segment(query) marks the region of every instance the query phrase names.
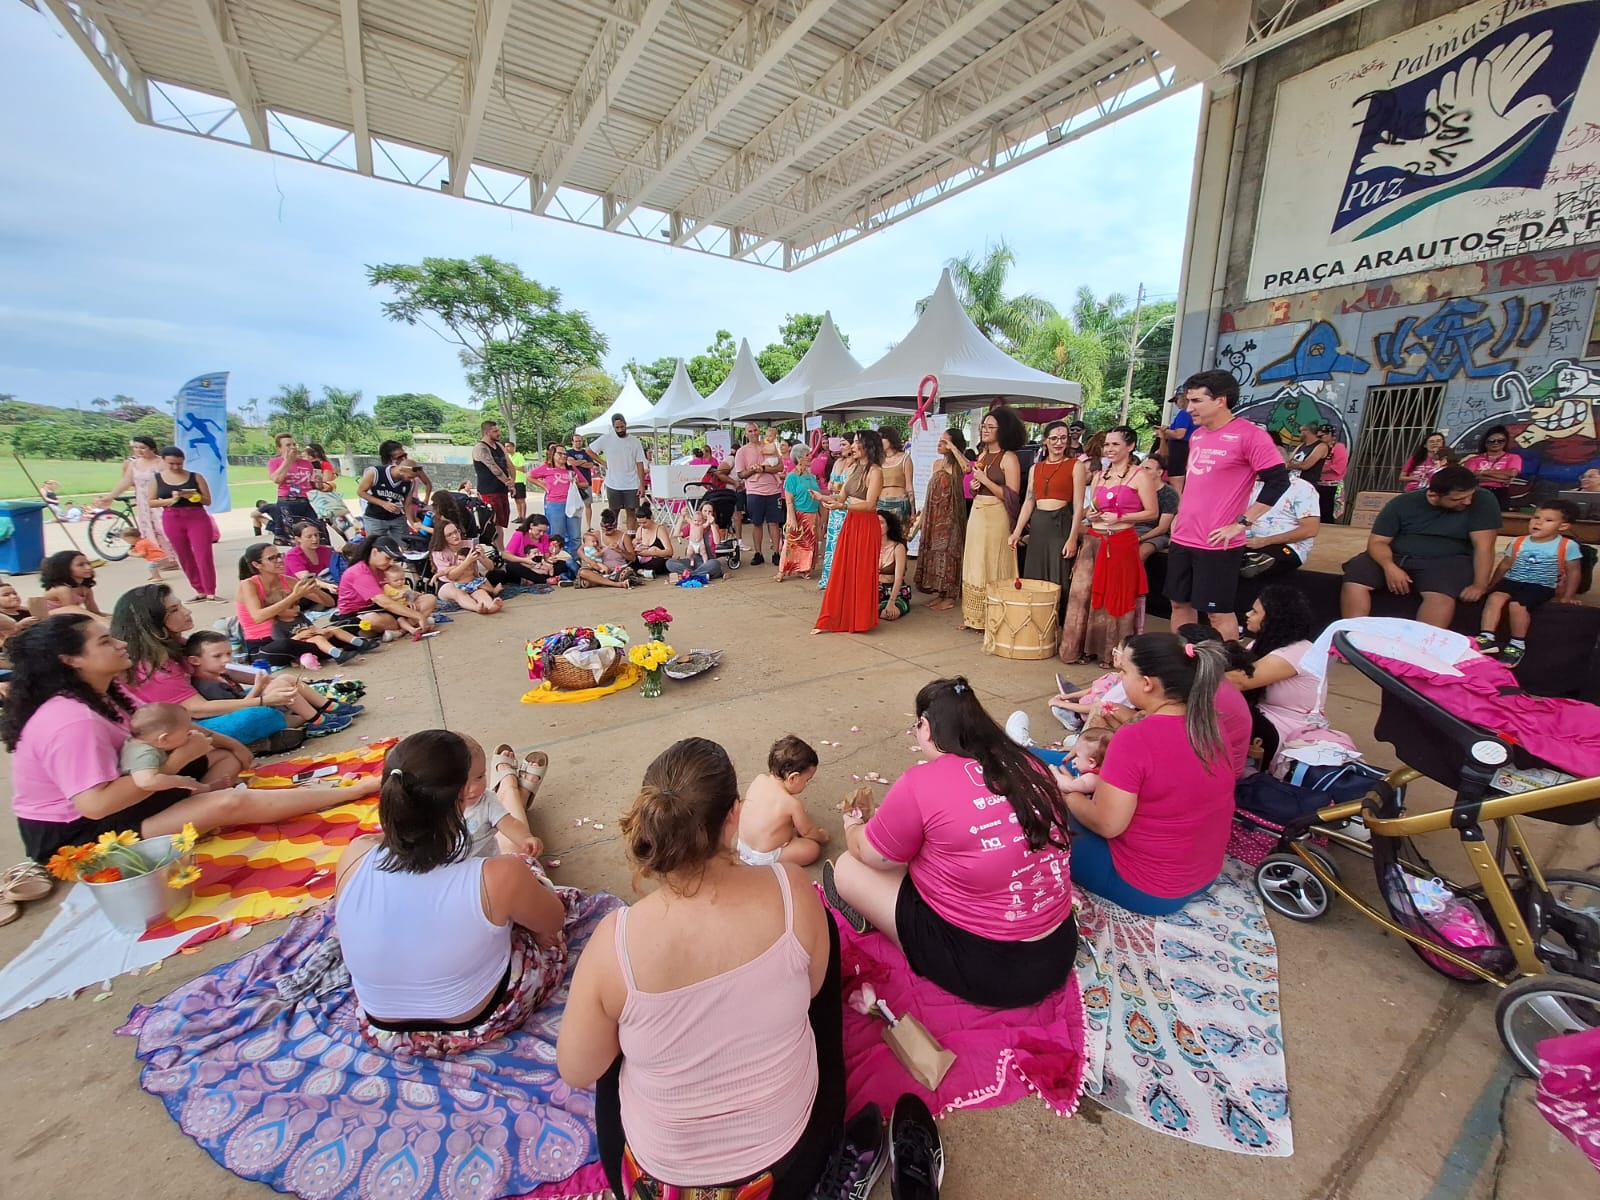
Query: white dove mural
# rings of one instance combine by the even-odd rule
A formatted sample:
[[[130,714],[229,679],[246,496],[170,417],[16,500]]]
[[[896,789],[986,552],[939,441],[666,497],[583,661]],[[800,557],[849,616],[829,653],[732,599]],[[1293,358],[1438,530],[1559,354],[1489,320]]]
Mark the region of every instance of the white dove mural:
[[[1424,135],[1402,139],[1390,132],[1358,162],[1357,175],[1391,168],[1413,176],[1453,177],[1473,173],[1510,155],[1546,119],[1559,111],[1551,96],[1540,94],[1517,98],[1551,54],[1551,33],[1547,29],[1533,36],[1523,33],[1480,56],[1467,58],[1455,69],[1445,73],[1427,98]]]

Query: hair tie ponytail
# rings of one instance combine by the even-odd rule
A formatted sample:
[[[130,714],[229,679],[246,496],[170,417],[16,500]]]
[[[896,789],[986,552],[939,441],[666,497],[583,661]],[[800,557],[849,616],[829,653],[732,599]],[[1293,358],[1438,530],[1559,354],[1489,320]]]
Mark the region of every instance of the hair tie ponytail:
[[[1191,660],[1196,658],[1196,645],[1192,642],[1185,641],[1183,649],[1186,656]]]

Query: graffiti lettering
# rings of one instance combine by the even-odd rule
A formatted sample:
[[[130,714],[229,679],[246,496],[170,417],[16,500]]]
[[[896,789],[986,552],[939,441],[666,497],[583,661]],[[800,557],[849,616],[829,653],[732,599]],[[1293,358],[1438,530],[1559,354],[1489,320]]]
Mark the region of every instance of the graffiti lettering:
[[[1565,283],[1575,279],[1590,278],[1600,274],[1600,247],[1588,246],[1560,254],[1539,255],[1533,254],[1520,255],[1491,265],[1494,289],[1534,286],[1553,283]]]
[[[1442,382],[1460,376],[1470,379],[1492,379],[1515,369],[1516,360],[1481,362],[1477,358],[1480,348],[1496,359],[1514,347],[1525,350],[1544,330],[1549,318],[1549,305],[1542,301],[1529,304],[1519,295],[1502,300],[1503,326],[1498,332],[1485,314],[1489,306],[1483,301],[1460,298],[1448,301],[1426,318],[1403,317],[1392,330],[1376,334],[1373,343],[1377,358],[1386,371],[1385,382],[1391,384]]]
[[[1360,66],[1334,76],[1328,83],[1330,90],[1334,90],[1341,84],[1358,80],[1368,75],[1384,69],[1386,65],[1381,59],[1374,59]]]
[[[1570,191],[1559,191],[1555,194],[1554,203],[1555,215],[1559,217],[1581,217],[1600,205],[1600,181],[1589,181]]]

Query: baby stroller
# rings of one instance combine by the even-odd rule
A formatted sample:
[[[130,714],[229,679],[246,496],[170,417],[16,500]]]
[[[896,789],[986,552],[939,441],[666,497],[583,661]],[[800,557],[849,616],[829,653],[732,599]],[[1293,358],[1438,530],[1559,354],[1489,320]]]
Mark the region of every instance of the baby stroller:
[[[728,488],[712,488],[703,481],[686,483],[683,488],[690,506],[696,508],[703,502],[712,504],[717,529],[715,557],[723,562],[726,570],[739,570],[741,563],[742,544],[732,531],[733,516],[737,502],[738,492]]]
[[[1525,719],[1515,736],[1464,720],[1432,698],[1457,695],[1511,673],[1486,659],[1472,666],[1474,680],[1436,675],[1359,650],[1340,632],[1331,643],[1338,654],[1379,687],[1383,696],[1376,736],[1392,744],[1405,765],[1375,783],[1364,797],[1331,804],[1286,822],[1276,850],[1257,866],[1254,882],[1272,911],[1301,922],[1321,918],[1335,893],[1388,931],[1403,938],[1428,966],[1455,980],[1492,983],[1502,989],[1495,1012],[1501,1039],[1522,1070],[1537,1074],[1538,1044],[1548,1037],[1600,1027],[1600,874],[1540,869],[1520,823],[1524,816],[1572,826],[1600,815],[1600,778],[1575,779],[1525,748],[1531,732]],[[1312,844],[1308,835],[1372,861],[1383,910],[1359,898],[1342,882],[1333,858]],[[1422,854],[1414,838],[1454,829],[1475,877],[1469,881],[1448,881]],[[1405,810],[1405,785],[1426,775],[1456,792],[1450,808],[1412,815]],[[1507,727],[1539,711],[1536,705],[1577,704],[1532,698],[1511,705],[1514,685],[1502,689],[1508,703]],[[1569,710],[1546,709],[1552,720]]]
[[[331,545],[331,539],[326,522],[315,513],[307,499],[292,497],[275,501],[260,500],[255,503],[256,510],[263,515],[267,532],[277,545],[289,545],[294,541],[293,528],[304,521],[317,526],[320,544]]]

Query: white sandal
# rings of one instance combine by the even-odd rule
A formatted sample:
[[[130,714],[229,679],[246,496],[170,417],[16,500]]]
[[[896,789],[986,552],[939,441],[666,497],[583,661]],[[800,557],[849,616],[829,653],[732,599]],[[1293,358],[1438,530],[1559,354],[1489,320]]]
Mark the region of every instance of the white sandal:
[[[517,770],[525,783],[530,800],[536,795],[549,766],[549,756],[544,751],[528,751]]]

